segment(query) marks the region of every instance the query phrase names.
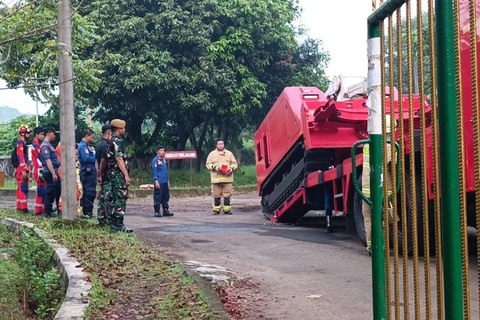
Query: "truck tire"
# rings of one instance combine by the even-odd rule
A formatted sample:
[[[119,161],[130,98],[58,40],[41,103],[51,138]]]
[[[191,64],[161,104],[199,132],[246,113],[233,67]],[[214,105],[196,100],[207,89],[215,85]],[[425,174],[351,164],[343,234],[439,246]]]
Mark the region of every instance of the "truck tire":
[[[362,204],[363,200],[361,196],[355,191],[354,195],[353,206],[353,210],[355,226],[356,231],[357,235],[362,243],[366,246],[366,233],[364,219],[362,211]],[[362,175],[360,174],[357,181],[357,184],[361,190],[361,187]]]

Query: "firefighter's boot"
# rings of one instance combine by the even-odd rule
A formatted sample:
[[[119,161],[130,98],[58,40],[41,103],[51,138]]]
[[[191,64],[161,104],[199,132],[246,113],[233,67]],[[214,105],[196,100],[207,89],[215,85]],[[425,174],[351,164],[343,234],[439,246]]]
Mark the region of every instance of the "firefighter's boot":
[[[154,216],[157,217],[162,217],[162,214],[160,212],[160,205],[154,205]]]
[[[224,204],[223,211],[224,209],[224,214],[230,214],[234,213],[232,211],[232,207],[230,203],[230,197],[225,197],[224,200]]]
[[[219,197],[215,197],[214,200],[213,207],[212,205],[213,214],[216,215],[220,213],[221,209],[221,198]]]
[[[163,216],[166,217],[170,216],[174,216],[174,213],[170,212],[169,209],[168,205],[164,205],[163,208]]]

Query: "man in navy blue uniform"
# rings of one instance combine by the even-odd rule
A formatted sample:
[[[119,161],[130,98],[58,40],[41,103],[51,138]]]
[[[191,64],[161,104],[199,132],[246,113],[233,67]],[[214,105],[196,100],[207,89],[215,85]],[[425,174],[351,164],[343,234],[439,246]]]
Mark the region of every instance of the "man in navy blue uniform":
[[[42,163],[44,176],[47,186],[47,191],[45,197],[45,217],[53,217],[52,211],[52,206],[54,201],[59,199],[61,194],[61,178],[58,172],[60,166],[60,162],[57,156],[56,150],[51,143],[56,139],[56,131],[52,126],[44,128],[45,137],[40,147],[40,158]],[[61,214],[60,210],[58,214]]]
[[[96,157],[94,148],[89,145],[94,141],[95,135],[91,129],[87,128],[82,135],[82,139],[78,146],[78,158],[80,165],[80,180],[82,184],[83,192],[82,198],[80,200],[80,204],[83,210],[83,216],[86,218],[93,218],[93,206],[96,195],[97,169],[96,166]]]
[[[162,217],[162,213],[160,213],[160,205],[163,210],[163,216],[167,217],[175,215],[169,211],[169,204],[168,204],[170,195],[169,192],[169,185],[168,168],[167,163],[165,159],[165,151],[164,147],[160,146],[157,149],[157,155],[153,158],[151,162],[154,185],[154,217]]]
[[[100,185],[100,190],[98,198],[97,214],[97,218],[101,227],[108,223],[107,219],[107,215],[105,203],[105,186],[103,176],[106,168],[101,168],[101,163],[102,158],[104,159],[103,166],[105,167],[107,163],[106,159],[108,150],[112,144],[111,137],[112,139],[112,128],[110,124],[106,124],[102,126],[102,138],[96,147],[97,173],[97,179]]]
[[[99,168],[102,157],[106,157],[107,150],[111,143],[112,130],[110,124],[106,124],[102,126],[102,137],[100,141],[97,145],[95,150],[96,152],[97,168]]]

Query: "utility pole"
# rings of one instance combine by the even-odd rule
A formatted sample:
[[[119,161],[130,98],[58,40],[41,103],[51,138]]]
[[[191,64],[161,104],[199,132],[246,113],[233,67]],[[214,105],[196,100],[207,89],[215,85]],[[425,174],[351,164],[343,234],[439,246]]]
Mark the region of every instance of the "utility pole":
[[[71,24],[71,17],[70,0],[60,0],[59,4],[58,13],[59,65],[59,83],[60,131],[60,140],[62,147],[61,159],[62,173],[63,174],[61,183],[63,208],[62,215],[62,219],[67,220],[75,220],[77,217],[76,206],[76,175],[75,152],[75,125],[74,112],[73,89],[72,43]]]
[[[38,99],[38,94],[37,94],[35,102],[36,102],[36,127],[40,126],[39,125],[39,116]],[[35,73],[35,83],[37,84],[38,82],[37,73]]]

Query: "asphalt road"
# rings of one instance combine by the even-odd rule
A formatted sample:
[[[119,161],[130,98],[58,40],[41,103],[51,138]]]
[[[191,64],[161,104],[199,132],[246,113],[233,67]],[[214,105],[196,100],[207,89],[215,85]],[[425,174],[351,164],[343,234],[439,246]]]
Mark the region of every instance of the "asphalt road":
[[[332,234],[326,232],[322,218],[311,214],[298,225],[272,224],[265,220],[260,213],[259,198],[253,193],[235,195],[233,199],[234,215],[211,215],[211,197],[173,198],[170,202],[170,210],[175,213],[174,217],[154,218],[153,213],[152,198],[140,198],[128,200],[125,224],[135,229],[135,234],[148,244],[183,262],[191,261],[225,268],[236,280],[223,285],[227,289],[222,291],[227,309],[238,311],[236,319],[271,319],[314,320],[323,319],[355,320],[372,319],[372,293],[371,260],[355,235],[346,232],[341,220],[336,220],[337,232]],[[420,301],[419,317],[424,319],[425,289],[425,270],[421,258],[419,262],[419,295],[415,295],[413,288],[414,280],[412,276],[413,264],[409,258],[408,266],[410,291],[408,298],[411,316],[415,311],[415,300]],[[478,318],[478,280],[475,256],[470,256],[471,311],[474,318]],[[431,317],[435,318],[436,298],[434,257],[429,268],[432,281],[430,288],[432,311]],[[400,264],[399,270],[401,317],[403,318],[404,297],[401,293],[402,269]],[[14,207],[14,200],[1,197],[0,206]],[[393,305],[394,296],[392,292],[391,300]],[[391,277],[392,285],[395,278]]]
[[[319,218],[309,218],[301,225],[270,224],[260,215],[259,199],[254,193],[233,196],[234,215],[211,215],[211,199],[207,197],[173,199],[170,203],[171,211],[175,212],[175,217],[153,218],[151,199],[130,200],[126,223],[135,229],[135,233],[152,245],[173,255],[184,261],[189,260],[218,265],[232,271],[242,279],[247,279],[258,285],[253,292],[236,292],[243,308],[244,319],[348,319],[355,320],[372,318],[371,290],[371,261],[364,248],[354,235],[348,234],[342,226],[334,234],[326,233],[326,229],[318,224]]]

